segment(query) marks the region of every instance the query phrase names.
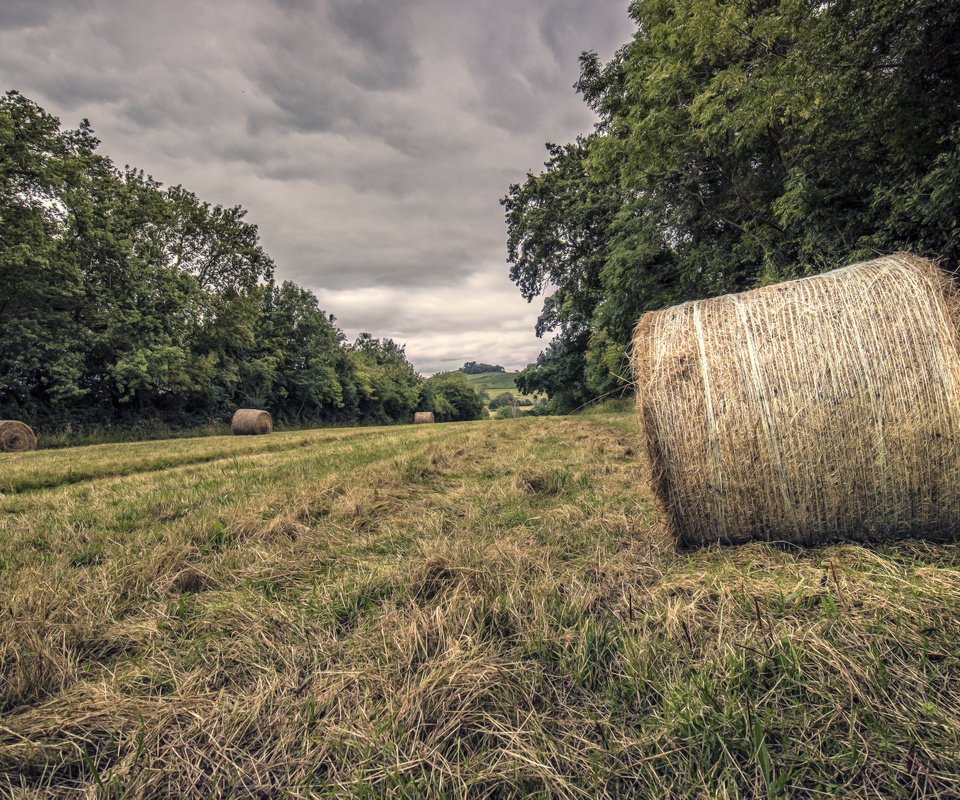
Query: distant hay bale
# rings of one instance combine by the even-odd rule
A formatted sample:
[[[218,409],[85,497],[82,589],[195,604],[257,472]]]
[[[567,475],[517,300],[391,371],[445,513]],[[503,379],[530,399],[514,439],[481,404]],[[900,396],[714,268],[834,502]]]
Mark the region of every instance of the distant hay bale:
[[[807,278],[737,294],[683,304],[643,315],[635,330],[632,355],[638,406],[654,473],[655,488],[683,545],[771,540],[811,545],[831,540],[883,540],[912,535],[944,540],[960,529],[960,347],[958,343],[959,294],[951,279],[930,261],[900,253]]]
[[[424,411],[426,412],[415,412],[414,417],[414,424],[435,423],[434,412]]]
[[[0,452],[24,452],[36,449],[37,440],[33,430],[27,425],[17,420],[0,420]]]
[[[234,413],[231,423],[231,429],[234,435],[263,435],[272,433],[273,427],[272,417],[267,411],[252,409],[239,409]]]

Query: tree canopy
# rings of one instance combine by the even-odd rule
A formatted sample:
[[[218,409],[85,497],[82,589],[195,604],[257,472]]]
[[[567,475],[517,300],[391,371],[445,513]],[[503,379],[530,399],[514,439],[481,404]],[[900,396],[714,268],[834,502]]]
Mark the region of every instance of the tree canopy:
[[[505,368],[500,365],[494,365],[482,362],[468,361],[458,370],[465,374],[480,374],[492,372],[500,373],[505,372]]]
[[[527,300],[546,295],[536,332],[557,337],[517,381],[522,391],[546,391],[557,408],[570,408],[606,392],[627,389],[625,354],[633,324],[644,310],[823,271],[879,253],[903,249],[943,258],[948,269],[960,266],[960,62],[960,6],[952,0],[753,0],[731,3],[714,0],[638,0],[630,6],[637,33],[605,64],[593,53],[583,53],[577,90],[600,118],[593,132],[568,145],[549,145],[545,169],[512,186],[503,201],[507,220],[509,273]]]
[[[484,399],[468,382],[463,372],[457,371],[436,374],[424,382],[421,390],[420,409],[434,412],[437,421],[462,421],[478,419],[484,415]]]
[[[121,170],[97,150],[99,143],[86,120],[75,130],[62,130],[59,120],[16,91],[0,96],[0,418],[18,418],[46,428],[74,422],[125,426],[148,418],[179,426],[227,418],[237,406],[264,407],[281,422],[407,421],[417,406],[423,382],[398,344],[364,334],[349,344],[333,317],[320,309],[316,296],[291,282],[275,283],[274,265],[242,208],[211,205],[180,186],[165,187],[136,169]]]

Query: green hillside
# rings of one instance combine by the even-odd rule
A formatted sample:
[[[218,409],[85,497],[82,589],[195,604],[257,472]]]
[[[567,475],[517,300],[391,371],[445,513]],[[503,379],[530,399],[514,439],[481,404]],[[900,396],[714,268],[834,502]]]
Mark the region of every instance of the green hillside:
[[[525,397],[516,387],[515,380],[518,372],[487,372],[474,374],[464,374],[467,381],[488,401],[504,392],[510,392],[519,397]]]

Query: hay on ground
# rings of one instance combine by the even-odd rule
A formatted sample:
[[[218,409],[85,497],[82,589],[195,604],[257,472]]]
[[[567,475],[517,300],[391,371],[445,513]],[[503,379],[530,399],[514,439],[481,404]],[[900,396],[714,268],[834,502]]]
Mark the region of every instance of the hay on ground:
[[[37,440],[33,431],[29,426],[22,422],[14,420],[0,420],[0,452],[23,452],[32,450],[36,448]]]
[[[426,411],[422,412],[415,412],[414,417],[414,424],[433,423],[435,422],[435,417],[433,412]]]
[[[252,409],[239,409],[234,413],[231,424],[231,428],[234,435],[263,435],[272,433],[273,427],[272,417],[267,411]]]
[[[943,539],[960,529],[960,357],[957,322],[960,297],[951,279],[932,262],[900,253],[812,277],[648,313],[637,323],[631,360],[637,384],[637,403],[659,494],[682,544],[766,540],[810,544],[839,539],[882,540],[909,535]]]

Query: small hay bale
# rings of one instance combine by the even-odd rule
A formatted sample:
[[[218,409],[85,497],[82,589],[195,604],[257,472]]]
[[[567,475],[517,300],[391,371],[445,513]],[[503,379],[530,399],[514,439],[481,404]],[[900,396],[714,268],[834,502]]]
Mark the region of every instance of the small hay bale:
[[[422,412],[415,412],[413,422],[415,424],[434,423],[435,419],[434,412],[424,411]]]
[[[12,420],[0,420],[0,452],[23,452],[36,449],[37,441],[36,436],[31,428],[23,422]]]
[[[252,409],[239,409],[234,413],[231,423],[231,429],[234,435],[263,435],[272,433],[273,428],[272,416],[267,411]]]
[[[637,386],[637,406],[647,443],[657,493],[682,544],[737,543],[753,540],[782,541],[809,545],[835,540],[885,540],[908,536],[949,539],[960,526],[960,351],[958,344],[959,294],[952,280],[932,262],[899,253],[808,278],[647,313],[637,322],[631,358]]]

